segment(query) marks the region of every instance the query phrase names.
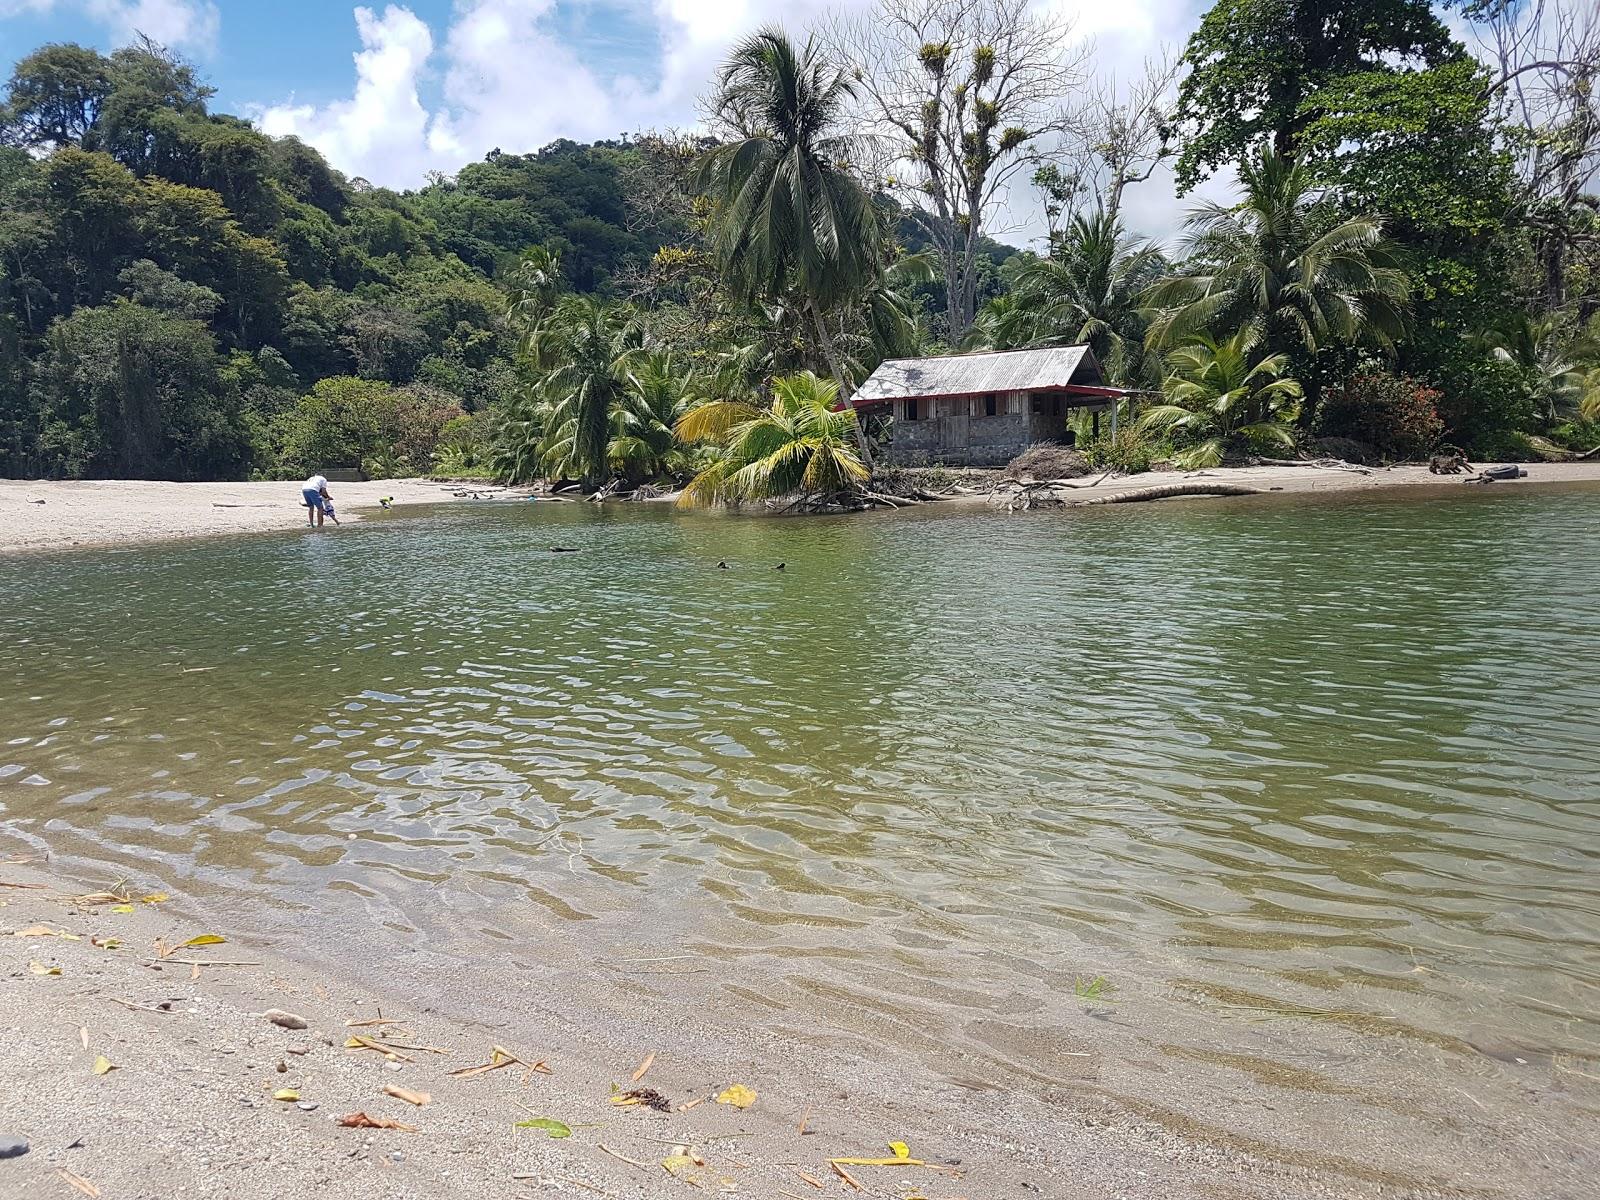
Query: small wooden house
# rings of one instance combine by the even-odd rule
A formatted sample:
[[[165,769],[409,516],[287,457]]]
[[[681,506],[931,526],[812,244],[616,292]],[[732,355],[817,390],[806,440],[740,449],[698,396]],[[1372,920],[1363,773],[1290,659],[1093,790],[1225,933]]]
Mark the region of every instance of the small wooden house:
[[[1092,410],[1097,433],[1100,411],[1110,409],[1114,432],[1116,404],[1125,391],[1104,385],[1100,366],[1087,344],[1043,348],[968,353],[926,358],[886,360],[866,379],[851,401],[864,423],[875,417],[892,417],[886,461],[906,465],[996,466],[1005,464],[1032,443],[1065,440],[1071,410]]]

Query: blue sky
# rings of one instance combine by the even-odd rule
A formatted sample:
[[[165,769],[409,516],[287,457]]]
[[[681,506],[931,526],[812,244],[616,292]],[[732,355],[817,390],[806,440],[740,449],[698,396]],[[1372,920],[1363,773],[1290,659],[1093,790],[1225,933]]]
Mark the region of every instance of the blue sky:
[[[780,22],[797,31],[832,8],[861,9],[874,0],[402,0],[359,4],[336,0],[0,0],[0,61],[8,64],[45,41],[70,40],[110,50],[141,30],[190,58],[218,90],[214,108],[247,116],[270,134],[294,134],[319,147],[340,170],[392,187],[417,187],[431,171],[453,171],[493,149],[531,151],[558,137],[592,140],[634,131],[694,125],[697,99],[732,41],[762,24]],[[1198,16],[1202,0],[1038,0],[1039,5],[1072,18],[1079,36],[1094,38],[1098,67],[1128,78],[1147,55],[1179,45]],[[1134,222],[1153,234],[1174,229],[1178,212],[1168,180],[1157,179],[1129,199]],[[1020,215],[1019,243],[1041,227],[1038,213]]]

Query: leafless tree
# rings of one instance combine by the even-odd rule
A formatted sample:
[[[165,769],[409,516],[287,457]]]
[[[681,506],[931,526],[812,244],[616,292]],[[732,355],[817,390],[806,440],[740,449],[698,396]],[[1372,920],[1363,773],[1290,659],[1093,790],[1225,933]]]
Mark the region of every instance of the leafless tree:
[[[1091,91],[1080,117],[1080,133],[1094,164],[1100,205],[1112,219],[1119,215],[1124,194],[1129,186],[1149,180],[1161,164],[1178,153],[1173,143],[1176,80],[1180,73],[1180,59],[1170,51],[1163,51],[1159,56],[1145,60],[1143,74],[1124,89],[1114,77],[1104,81]]]
[[[1529,0],[1525,3],[1486,4],[1477,31],[1484,55],[1492,65],[1491,97],[1508,127],[1515,131],[1512,147],[1522,191],[1521,215],[1533,226],[1540,260],[1542,300],[1552,310],[1567,302],[1567,261],[1575,242],[1595,238],[1600,202],[1595,186],[1600,180],[1600,7],[1591,0]]]
[[[870,165],[880,184],[901,200],[927,232],[945,277],[950,341],[958,342],[972,324],[976,307],[980,242],[1005,204],[1010,184],[1018,172],[1034,166],[1074,124],[1069,101],[1083,81],[1087,48],[1073,42],[1070,22],[1035,11],[1030,0],[880,0],[876,7],[855,16],[837,16],[828,30],[837,57],[853,64],[861,92],[859,114],[879,159]]]

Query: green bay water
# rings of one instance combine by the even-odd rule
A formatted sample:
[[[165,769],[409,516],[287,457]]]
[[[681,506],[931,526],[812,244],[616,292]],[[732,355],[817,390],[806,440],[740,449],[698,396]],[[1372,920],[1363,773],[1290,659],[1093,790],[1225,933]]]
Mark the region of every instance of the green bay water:
[[[1178,503],[1016,516],[949,507],[847,519],[746,520],[646,506],[498,502],[383,515],[336,530],[0,560],[0,813],[15,838],[193,893],[232,898],[263,922],[356,922],[374,952],[453,929],[493,939],[528,921],[568,941],[715,959],[775,1008],[844,1023],[865,1049],[932,1041],[961,1050],[951,1077],[1062,1078],[1053,1024],[1090,1010],[1170,1065],[1218,1058],[1204,1035],[1223,1021],[1254,1039],[1246,1071],[1316,1088],[1293,1062],[1291,1019],[1353,1058],[1415,1056],[1570,1096],[1600,1076],[1600,490],[1453,489],[1417,494]],[[1073,994],[1098,976],[1116,992],[1104,1010]]]

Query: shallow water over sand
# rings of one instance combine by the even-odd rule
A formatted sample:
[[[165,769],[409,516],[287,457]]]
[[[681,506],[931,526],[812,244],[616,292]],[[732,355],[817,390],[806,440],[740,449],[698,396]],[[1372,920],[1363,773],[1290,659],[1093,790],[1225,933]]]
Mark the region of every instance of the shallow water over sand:
[[[631,962],[714,961],[758,1017],[869,1053],[925,1054],[958,1086],[1071,1082],[1087,1038],[1122,1038],[1141,1064],[1083,1080],[1179,1125],[1137,1076],[1213,1070],[1295,1092],[1392,1102],[1380,1059],[1526,1089],[1600,1112],[1600,490],[1530,493],[1454,488],[1432,503],[1411,495],[1178,504],[1011,517],[934,509],[883,517],[755,522],[624,506],[497,504],[385,517],[345,530],[0,562],[0,816],[26,837],[208,894],[273,901],[272,921],[352,923],[368,946],[518,938],[539,927],[568,946],[631,946]],[[1073,995],[1100,975],[1117,1004]]]

